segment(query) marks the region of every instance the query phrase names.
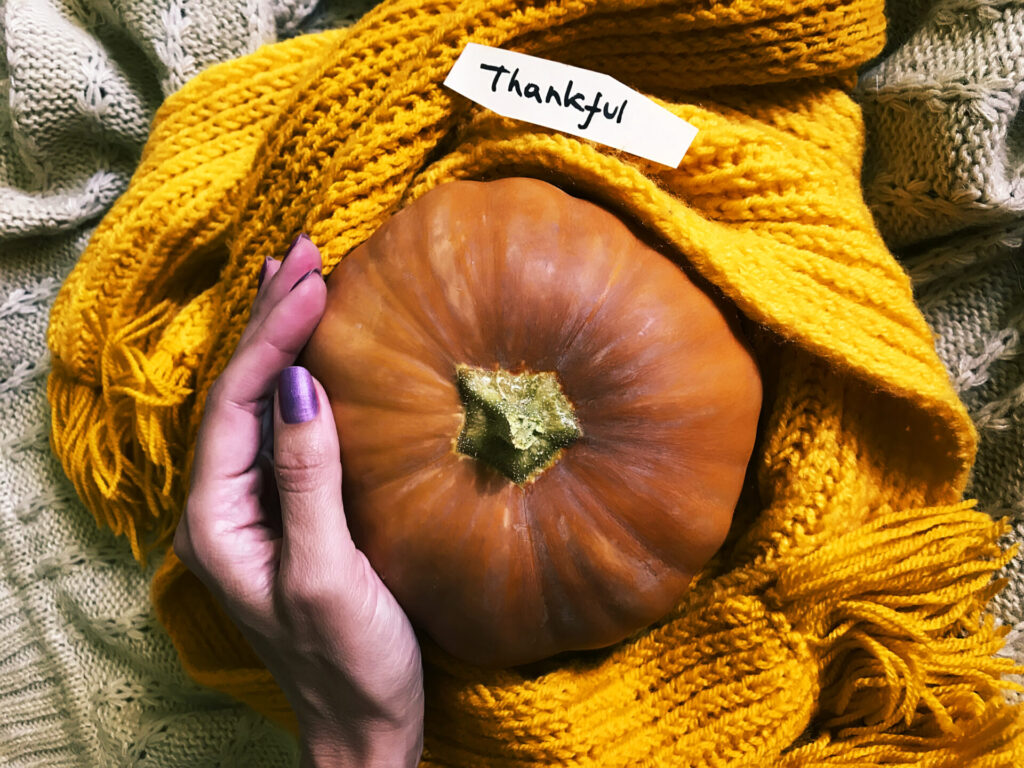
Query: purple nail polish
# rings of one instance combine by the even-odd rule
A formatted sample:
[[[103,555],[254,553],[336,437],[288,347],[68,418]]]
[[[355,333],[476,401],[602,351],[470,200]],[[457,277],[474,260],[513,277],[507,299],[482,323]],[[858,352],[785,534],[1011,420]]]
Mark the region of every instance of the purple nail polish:
[[[278,388],[278,395],[280,411],[284,421],[289,424],[303,423],[312,420],[318,414],[318,404],[317,395],[312,376],[303,366],[291,366],[283,370],[279,377]]]
[[[263,283],[267,273],[270,260],[268,256],[264,261],[259,272],[257,289],[259,290]]]
[[[301,282],[313,274],[320,274],[320,269],[313,269],[302,275],[296,282],[295,282],[290,290],[294,290]]]
[[[302,239],[310,240],[310,238],[304,232],[300,232],[292,241],[282,260],[286,259],[295,248]]]

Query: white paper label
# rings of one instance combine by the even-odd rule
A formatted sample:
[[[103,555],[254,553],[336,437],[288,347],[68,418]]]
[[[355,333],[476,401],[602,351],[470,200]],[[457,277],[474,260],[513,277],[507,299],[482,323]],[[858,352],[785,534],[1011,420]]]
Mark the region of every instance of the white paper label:
[[[697,133],[694,126],[608,75],[524,54],[468,42],[445,80],[445,86],[503,116],[532,123],[603,144],[674,168],[678,166]]]

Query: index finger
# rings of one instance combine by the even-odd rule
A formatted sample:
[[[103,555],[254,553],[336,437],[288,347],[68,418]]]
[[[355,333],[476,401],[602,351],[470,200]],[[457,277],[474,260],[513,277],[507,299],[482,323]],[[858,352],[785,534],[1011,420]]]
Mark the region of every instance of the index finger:
[[[193,489],[211,480],[236,478],[253,467],[260,448],[261,418],[268,408],[280,372],[293,363],[313,332],[324,310],[326,299],[326,287],[322,278],[315,272],[285,295],[269,312],[245,343],[241,345],[209,392],[204,415],[197,439],[193,473]]]

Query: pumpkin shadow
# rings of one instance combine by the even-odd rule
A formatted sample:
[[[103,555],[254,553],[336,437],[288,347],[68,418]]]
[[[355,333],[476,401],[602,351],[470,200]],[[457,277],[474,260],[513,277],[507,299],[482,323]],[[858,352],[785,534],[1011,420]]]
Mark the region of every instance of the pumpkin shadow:
[[[624,643],[633,637],[603,648],[562,652],[554,656],[511,668],[514,672],[526,680],[531,680],[546,676],[551,673],[568,669],[579,671],[600,667]]]
[[[505,491],[509,485],[516,485],[499,471],[482,461],[467,456],[465,459],[473,463],[474,485],[476,492],[484,496],[496,495]]]

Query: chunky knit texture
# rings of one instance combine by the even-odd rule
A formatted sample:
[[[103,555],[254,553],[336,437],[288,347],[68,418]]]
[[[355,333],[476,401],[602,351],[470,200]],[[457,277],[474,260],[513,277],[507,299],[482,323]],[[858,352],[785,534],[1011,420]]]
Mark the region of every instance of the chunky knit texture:
[[[961,0],[954,3],[933,1],[891,4],[889,53],[862,74],[858,96],[863,104],[869,139],[864,178],[867,199],[883,235],[910,273],[919,306],[935,333],[937,350],[979,431],[979,451],[968,492],[979,500],[979,508],[996,517],[1010,516],[1014,542],[1024,541],[1024,267],[1021,257],[1024,232],[1024,7],[1019,3]],[[1005,570],[1010,585],[993,601],[998,617],[1012,628],[1007,651],[1024,660],[1024,551]]]
[[[298,763],[294,738],[230,697],[197,685],[185,675],[175,648],[157,620],[148,596],[155,563],[141,570],[124,540],[101,528],[82,505],[49,447],[50,420],[45,385],[50,363],[45,341],[50,309],[59,287],[85,247],[99,214],[123,191],[140,154],[158,101],[210,64],[243,55],[261,43],[305,29],[352,22],[363,6],[337,3],[311,14],[311,3],[219,0],[122,0],[117,3],[8,0],[0,3],[0,306],[0,764],[6,768],[211,768],[218,766],[277,768]]]
[[[404,0],[379,7],[352,30],[292,40],[206,72],[163,105],[131,187],[106,217],[55,303],[49,338],[55,362],[49,381],[54,446],[77,490],[100,521],[127,536],[139,554],[166,544],[184,500],[190,457],[206,394],[239,339],[263,257],[280,254],[297,231],[309,231],[331,268],[396,210],[448,179],[536,174],[597,200],[641,226],[720,289],[752,322],[770,391],[761,447],[734,537],[671,617],[613,649],[563,658],[522,670],[483,673],[426,648],[428,695],[425,765],[836,765],[893,763],[935,766],[1014,765],[1024,758],[1023,723],[1000,689],[1011,662],[993,656],[1003,640],[983,608],[997,588],[991,576],[1009,557],[996,543],[1004,527],[958,501],[976,448],[973,427],[950,385],[904,274],[884,247],[859,192],[862,120],[841,86],[883,43],[882,5],[871,0],[748,2],[436,2]],[[487,114],[440,86],[463,44],[471,39],[602,70],[650,94],[701,131],[678,171]],[[153,596],[160,617],[195,679],[238,696],[275,720],[295,726],[281,693],[208,594],[170,553],[154,579]]]

